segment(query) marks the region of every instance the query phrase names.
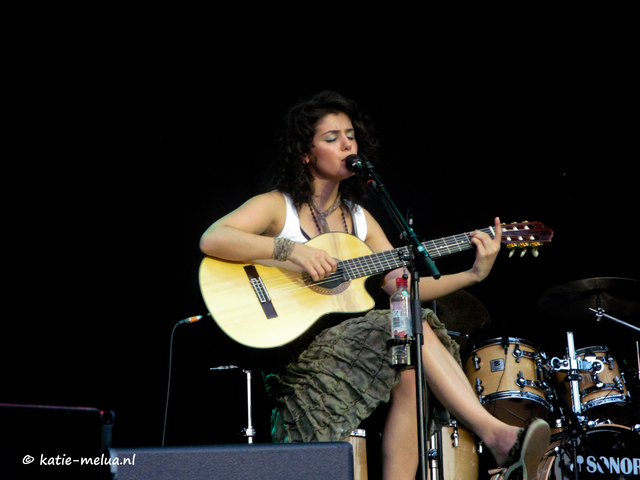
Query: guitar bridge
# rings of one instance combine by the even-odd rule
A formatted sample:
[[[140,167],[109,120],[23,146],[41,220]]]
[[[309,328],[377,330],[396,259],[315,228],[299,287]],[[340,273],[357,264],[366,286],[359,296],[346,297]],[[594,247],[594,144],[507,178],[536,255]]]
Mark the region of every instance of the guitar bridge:
[[[250,281],[261,303],[271,302],[271,300],[265,288],[261,278],[250,278]]]
[[[263,282],[254,265],[248,265],[244,267],[245,272],[258,299],[262,307],[267,319],[275,318],[278,316],[272,303],[271,298]]]

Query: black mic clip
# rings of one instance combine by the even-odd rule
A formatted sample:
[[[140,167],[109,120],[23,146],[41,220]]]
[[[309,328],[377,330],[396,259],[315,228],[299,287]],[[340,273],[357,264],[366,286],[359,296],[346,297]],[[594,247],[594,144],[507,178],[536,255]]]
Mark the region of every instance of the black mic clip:
[[[351,154],[346,159],[346,165],[349,170],[355,173],[373,190],[377,190],[378,186],[373,170],[373,165],[368,161],[364,161],[356,154]]]

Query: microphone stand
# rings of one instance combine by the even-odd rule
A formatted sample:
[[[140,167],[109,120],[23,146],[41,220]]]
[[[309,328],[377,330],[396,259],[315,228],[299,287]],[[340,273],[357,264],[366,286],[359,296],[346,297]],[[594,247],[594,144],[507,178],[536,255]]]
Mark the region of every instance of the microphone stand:
[[[424,379],[423,361],[421,347],[424,343],[422,323],[422,310],[418,292],[420,278],[418,270],[420,265],[426,266],[434,279],[439,279],[441,275],[427,251],[419,241],[413,230],[408,224],[390,197],[383,184],[375,173],[370,162],[361,160],[359,156],[353,155],[347,159],[348,168],[356,172],[372,191],[379,197],[408,247],[408,255],[409,271],[412,279],[411,288],[413,335],[413,340],[406,339],[412,349],[413,365],[416,371],[416,392],[419,459],[419,471],[421,479],[427,480],[426,415],[426,405],[428,393]]]

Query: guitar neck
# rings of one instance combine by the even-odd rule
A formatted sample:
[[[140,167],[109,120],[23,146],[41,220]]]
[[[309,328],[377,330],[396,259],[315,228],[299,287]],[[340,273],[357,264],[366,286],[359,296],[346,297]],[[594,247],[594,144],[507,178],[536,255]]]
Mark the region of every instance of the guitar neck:
[[[381,273],[405,266],[408,262],[409,254],[409,247],[405,246],[400,248],[346,260],[340,261],[339,266],[346,278],[352,279]],[[472,248],[470,232],[428,241],[421,244],[426,250],[431,258],[436,259],[467,250]],[[495,233],[491,226],[480,230],[495,238]]]

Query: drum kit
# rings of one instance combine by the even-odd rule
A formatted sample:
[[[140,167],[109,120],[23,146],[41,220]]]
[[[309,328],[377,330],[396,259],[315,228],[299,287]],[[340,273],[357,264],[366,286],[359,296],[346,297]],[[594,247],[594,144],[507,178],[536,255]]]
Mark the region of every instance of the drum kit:
[[[547,291],[538,299],[538,306],[543,312],[588,326],[601,324],[605,320],[622,326],[627,333],[621,341],[632,341],[636,347],[633,362],[624,361],[623,366],[606,344],[576,349],[573,331],[566,331],[566,351],[564,355],[551,357],[530,341],[516,337],[498,337],[477,343],[468,348],[463,363],[463,368],[482,405],[497,418],[511,425],[522,427],[532,418],[543,418],[550,424],[552,435],[550,448],[540,463],[536,480],[640,479],[640,405],[636,392],[640,384],[639,318],[640,314],[640,281],[617,278],[593,278],[569,283]],[[482,479],[479,467],[482,444],[462,426],[453,421],[434,435],[429,441],[432,480]],[[502,480],[505,469],[488,470],[491,480]],[[620,320],[616,315],[633,320],[636,325]],[[475,309],[484,318],[487,313],[482,307]],[[451,322],[442,318],[449,328]],[[456,325],[457,329],[464,330],[463,325]]]

